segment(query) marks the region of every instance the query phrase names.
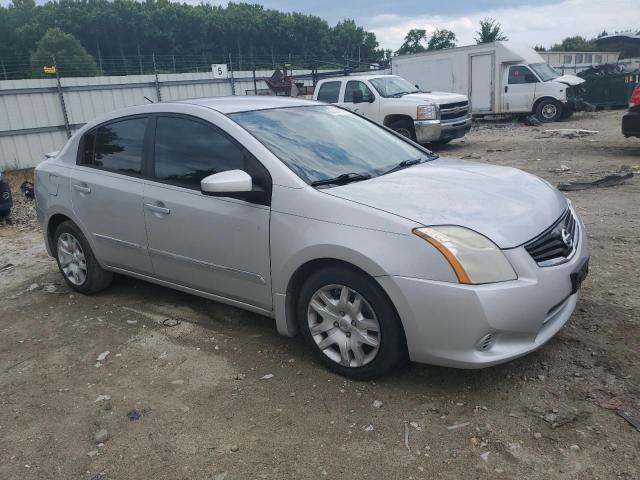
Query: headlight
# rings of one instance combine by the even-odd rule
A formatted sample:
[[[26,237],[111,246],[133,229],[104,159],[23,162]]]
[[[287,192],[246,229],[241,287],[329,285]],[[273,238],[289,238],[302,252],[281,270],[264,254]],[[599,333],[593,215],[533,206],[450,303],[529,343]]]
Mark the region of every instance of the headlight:
[[[417,107],[417,120],[433,120],[437,119],[438,111],[436,105],[432,104],[425,105],[421,105]]]
[[[446,259],[453,269],[460,283],[465,284],[479,284],[512,280],[517,278],[512,266],[499,248],[487,238],[467,228],[455,226],[439,226],[435,227],[413,228],[413,233],[433,245]]]

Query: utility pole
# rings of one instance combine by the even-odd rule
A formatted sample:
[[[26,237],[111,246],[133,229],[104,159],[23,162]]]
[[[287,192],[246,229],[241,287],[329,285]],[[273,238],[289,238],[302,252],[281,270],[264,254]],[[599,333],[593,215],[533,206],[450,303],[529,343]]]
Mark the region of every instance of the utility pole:
[[[229,52],[229,69],[231,77],[231,83],[232,95],[234,96],[236,95],[235,88],[235,84],[233,68],[231,52]]]
[[[158,75],[156,62],[155,53],[152,54],[153,63],[153,67],[155,80],[155,84],[156,92],[157,102],[162,102],[162,100],[160,88],[160,84]]]
[[[71,139],[71,130],[69,122],[68,115],[65,102],[57,63],[55,55],[52,55],[52,59],[55,71],[57,86],[57,90],[62,111],[67,137]]]
[[[4,78],[6,80],[8,79],[7,72],[5,66],[4,61],[2,61],[0,62],[2,67]]]

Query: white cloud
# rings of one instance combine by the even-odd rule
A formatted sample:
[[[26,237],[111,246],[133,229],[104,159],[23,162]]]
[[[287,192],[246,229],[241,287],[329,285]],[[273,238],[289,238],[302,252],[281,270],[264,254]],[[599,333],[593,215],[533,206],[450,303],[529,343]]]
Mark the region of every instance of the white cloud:
[[[493,17],[501,23],[503,30],[510,40],[531,45],[541,44],[547,47],[569,36],[580,35],[590,38],[605,30],[609,32],[640,27],[640,7],[637,0],[566,0],[559,3],[539,6],[531,5],[517,7],[492,9],[471,15],[449,16],[418,16],[382,15],[361,19],[365,27],[375,33],[382,47],[396,50],[402,43],[405,35],[411,28],[421,28],[430,31],[436,28],[445,28],[455,31],[459,45],[475,44],[474,38],[479,20],[485,17]]]

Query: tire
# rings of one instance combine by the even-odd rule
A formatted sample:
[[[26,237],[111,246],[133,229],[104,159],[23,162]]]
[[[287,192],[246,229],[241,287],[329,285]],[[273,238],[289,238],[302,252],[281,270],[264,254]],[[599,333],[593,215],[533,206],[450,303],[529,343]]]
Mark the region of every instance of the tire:
[[[357,380],[368,380],[382,376],[405,363],[407,359],[406,342],[401,322],[393,306],[379,285],[373,280],[356,270],[338,266],[332,266],[313,273],[305,282],[301,289],[298,300],[297,313],[300,329],[304,338],[317,360],[331,370],[346,377]],[[358,297],[361,308],[357,309]]]
[[[562,117],[563,112],[563,108],[561,103],[555,100],[551,99],[544,99],[540,101],[536,107],[535,114],[538,119],[542,122],[546,123],[559,121]]]
[[[406,120],[398,120],[389,124],[389,128],[406,137],[414,141],[416,141],[415,129],[412,121]]]
[[[58,226],[54,235],[53,249],[58,266],[68,286],[77,292],[87,295],[103,290],[111,284],[113,277],[112,273],[104,270],[97,261],[85,237],[79,228],[72,221],[65,221]]]

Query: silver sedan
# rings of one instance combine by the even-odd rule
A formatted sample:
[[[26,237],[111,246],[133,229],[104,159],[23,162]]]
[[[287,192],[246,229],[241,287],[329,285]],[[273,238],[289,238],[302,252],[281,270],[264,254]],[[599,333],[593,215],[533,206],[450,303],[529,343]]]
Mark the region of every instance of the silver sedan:
[[[488,366],[519,357],[543,345],[566,323],[575,307],[580,284],[589,270],[585,228],[566,198],[544,180],[515,169],[442,158],[387,129],[340,108],[309,101],[273,98],[231,97],[137,106],[109,114],[81,128],[59,152],[36,168],[37,211],[49,253],[54,256],[68,285],[79,293],[90,294],[108,286],[114,273],[124,274],[273,317],[280,334],[293,336],[300,332],[319,361],[340,374],[361,380],[382,375],[410,360],[439,365],[469,368]]]

